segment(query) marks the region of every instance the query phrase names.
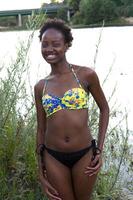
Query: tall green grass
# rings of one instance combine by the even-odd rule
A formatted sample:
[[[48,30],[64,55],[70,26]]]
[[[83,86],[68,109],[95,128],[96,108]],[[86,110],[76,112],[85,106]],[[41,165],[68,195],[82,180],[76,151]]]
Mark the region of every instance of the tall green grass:
[[[27,91],[25,82],[28,82],[27,76],[29,65],[28,53],[33,39],[35,30],[44,19],[34,16],[27,23],[28,27],[33,30],[26,41],[21,41],[18,46],[16,59],[11,61],[10,65],[6,69],[6,75],[4,78],[0,78],[0,147],[0,199],[3,200],[46,200],[41,191],[37,175],[37,164],[35,152],[36,128],[36,118],[35,113],[34,100],[32,91]],[[119,115],[120,121],[114,127],[110,126],[106,137],[104,155],[104,164],[98,179],[93,195],[93,200],[102,200],[107,199],[117,200],[121,199],[121,191],[123,187],[125,187],[131,190],[132,189],[129,180],[122,182],[121,169],[125,162],[130,174],[131,161],[130,154],[130,148],[128,141],[129,133],[127,119],[127,113],[123,115],[116,105],[113,105],[111,109],[110,120]],[[98,121],[98,109],[93,99],[90,97],[90,102],[91,106],[89,111],[90,115],[89,123],[95,136],[97,135]],[[110,102],[115,93],[116,88],[115,87],[108,101]],[[104,83],[105,85],[110,73],[111,69],[105,78]],[[123,130],[123,123],[125,123],[125,127]],[[2,73],[3,67],[0,67]],[[98,50],[97,48],[96,54],[98,54]],[[96,55],[95,56],[95,63],[96,61]]]

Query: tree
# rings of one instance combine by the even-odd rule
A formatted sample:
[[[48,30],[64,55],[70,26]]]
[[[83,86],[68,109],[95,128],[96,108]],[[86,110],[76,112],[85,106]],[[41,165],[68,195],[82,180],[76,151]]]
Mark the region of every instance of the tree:
[[[123,5],[122,0],[111,0],[118,6],[119,6]]]
[[[68,5],[68,6],[72,7],[75,12],[79,10],[79,7],[81,0],[64,0],[63,3]]]
[[[55,4],[60,2],[58,1],[60,0],[51,0],[51,3]]]
[[[110,20],[117,16],[116,9],[116,4],[111,0],[82,0],[80,4],[80,10],[81,16],[85,19],[83,20],[84,24],[96,23],[100,22],[104,20]]]
[[[75,10],[73,11],[78,11],[79,9],[79,7],[81,0],[70,0],[68,2],[70,7],[71,7]]]
[[[121,1],[121,5],[129,6],[129,5],[133,4],[133,1],[131,0],[118,0]],[[115,0],[116,2],[118,1],[116,0]]]
[[[133,1],[131,0],[112,0],[114,3],[115,1],[115,3],[117,7],[117,12],[119,15],[120,16],[125,16],[126,17],[133,16]]]

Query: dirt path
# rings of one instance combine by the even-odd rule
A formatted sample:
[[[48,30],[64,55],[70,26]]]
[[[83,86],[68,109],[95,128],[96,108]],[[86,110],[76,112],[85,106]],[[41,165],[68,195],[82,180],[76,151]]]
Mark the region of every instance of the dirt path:
[[[127,18],[123,18],[127,23],[128,21],[128,23],[133,25],[133,17],[128,17]]]

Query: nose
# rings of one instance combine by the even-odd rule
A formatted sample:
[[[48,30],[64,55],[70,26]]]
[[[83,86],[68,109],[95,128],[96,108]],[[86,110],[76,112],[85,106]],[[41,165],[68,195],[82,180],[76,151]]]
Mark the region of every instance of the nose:
[[[54,50],[52,45],[48,45],[46,49],[45,47],[45,51],[50,52],[52,52]]]

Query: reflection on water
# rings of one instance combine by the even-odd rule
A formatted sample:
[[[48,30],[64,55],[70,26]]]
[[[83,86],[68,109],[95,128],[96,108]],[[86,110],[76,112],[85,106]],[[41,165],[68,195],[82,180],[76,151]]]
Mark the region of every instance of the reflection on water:
[[[133,61],[132,57],[133,47],[133,27],[109,27],[102,30],[102,36],[99,48],[95,67],[101,82],[102,83],[112,64],[114,62],[112,70],[108,79],[104,86],[104,90],[107,97],[110,96],[116,82],[117,82],[117,88],[115,97],[120,105],[121,103],[121,112],[126,108],[129,114],[128,121],[129,125],[129,129],[133,130],[133,125],[132,121],[133,113],[133,94],[132,90],[133,82]],[[96,46],[98,42],[98,39],[100,34],[101,28],[88,28],[84,29],[72,29],[74,38],[73,45],[68,51],[67,56],[69,62],[80,65],[94,67],[94,58],[96,50]],[[31,84],[34,85],[37,80],[44,77],[49,73],[50,69],[48,65],[43,59],[40,52],[40,43],[38,37],[40,31],[36,31],[30,52],[30,63],[31,61],[30,74]],[[1,49],[0,60],[0,64],[4,63],[8,66],[9,59],[11,56],[15,58],[16,54],[16,48],[19,40],[26,40],[31,32],[23,31],[16,32],[0,32],[0,41]],[[39,69],[38,77],[39,78],[35,77]]]

